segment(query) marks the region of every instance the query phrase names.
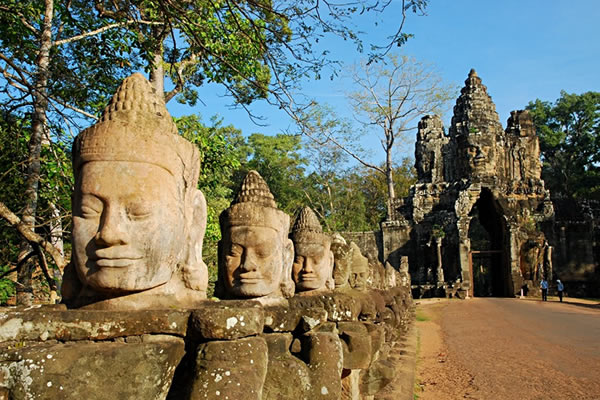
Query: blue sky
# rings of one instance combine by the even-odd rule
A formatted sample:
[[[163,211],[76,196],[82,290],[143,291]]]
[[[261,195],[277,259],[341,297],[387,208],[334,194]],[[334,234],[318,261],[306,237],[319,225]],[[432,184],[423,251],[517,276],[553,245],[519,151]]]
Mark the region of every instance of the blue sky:
[[[399,51],[435,65],[440,74],[447,82],[462,86],[471,68],[476,68],[496,106],[501,122],[504,126],[511,110],[524,108],[529,101],[537,98],[550,101],[556,100],[562,90],[572,93],[600,90],[600,0],[578,0],[570,2],[555,0],[430,0],[426,16],[409,15],[403,31],[416,35]],[[256,126],[243,110],[231,110],[228,106],[230,99],[222,97],[224,89],[212,85],[201,89],[200,95],[204,103],[191,108],[169,103],[170,112],[176,116],[199,112],[207,122],[212,115],[219,114],[226,124],[233,124],[247,135],[256,132],[275,134],[294,127],[285,113],[260,101],[252,106],[253,111],[267,118],[265,127]],[[350,118],[351,110],[344,97],[344,91],[352,90],[349,81],[341,77],[332,81],[327,78],[303,83],[302,90],[306,95],[333,106],[340,116]],[[365,43],[383,43],[385,39],[396,27],[399,1],[392,0],[392,4],[384,16],[376,21],[371,17],[356,21],[357,27],[366,32]],[[356,51],[353,46],[339,40],[331,39],[322,43],[332,52],[332,57],[350,65],[366,56]],[[411,155],[414,150],[410,144],[397,151],[399,157],[405,152]],[[444,125],[449,126],[451,112],[443,116]],[[374,156],[373,161],[383,161],[382,153]]]

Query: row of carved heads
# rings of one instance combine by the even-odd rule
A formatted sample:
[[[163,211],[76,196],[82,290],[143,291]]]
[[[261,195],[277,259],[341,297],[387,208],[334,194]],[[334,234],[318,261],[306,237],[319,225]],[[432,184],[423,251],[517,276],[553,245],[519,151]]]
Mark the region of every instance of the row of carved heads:
[[[98,122],[80,133],[75,140],[72,153],[75,184],[73,199],[73,260],[65,270],[62,287],[63,301],[69,306],[108,309],[130,309],[180,307],[195,307],[206,298],[208,271],[202,259],[202,246],[207,220],[206,200],[197,188],[200,166],[199,152],[195,146],[180,136],[163,100],[142,74],[134,74],[123,81]],[[309,207],[300,211],[289,234],[290,217],[279,209],[265,181],[256,171],[249,171],[234,201],[220,216],[222,239],[219,244],[219,275],[214,294],[223,298],[281,299],[297,293],[349,288],[365,289],[369,263],[354,243],[347,244],[339,235],[333,238],[323,232],[318,219]]]

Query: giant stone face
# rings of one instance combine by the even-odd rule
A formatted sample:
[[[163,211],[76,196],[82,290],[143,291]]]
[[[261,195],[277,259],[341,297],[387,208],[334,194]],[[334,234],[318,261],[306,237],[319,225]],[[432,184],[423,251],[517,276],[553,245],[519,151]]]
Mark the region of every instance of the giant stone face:
[[[75,189],[73,197],[73,261],[65,270],[62,289],[63,299],[69,307],[85,307],[103,309],[134,309],[196,306],[205,297],[208,277],[207,269],[201,258],[203,238],[206,226],[206,203],[203,195],[196,187],[200,167],[198,149],[179,135],[161,97],[155,94],[151,85],[141,74],[135,74],[123,81],[99,122],[79,134],[73,145],[73,169],[75,177]]]
[[[289,216],[277,208],[275,201],[265,181],[256,171],[250,171],[245,178],[237,195],[231,206],[220,215],[220,223],[222,238],[219,244],[219,277],[215,290],[217,295],[224,298],[253,298],[265,303],[276,302],[293,295],[294,285],[291,276],[291,267],[293,259],[293,243],[287,237],[289,226]]]
[[[184,218],[181,195],[172,176],[166,170],[151,164],[119,161],[115,162],[94,161],[84,164],[81,170],[81,183],[76,198],[73,222],[73,250],[79,278],[85,284],[101,292],[130,292],[151,289],[169,281],[181,256],[185,240],[183,232]]]

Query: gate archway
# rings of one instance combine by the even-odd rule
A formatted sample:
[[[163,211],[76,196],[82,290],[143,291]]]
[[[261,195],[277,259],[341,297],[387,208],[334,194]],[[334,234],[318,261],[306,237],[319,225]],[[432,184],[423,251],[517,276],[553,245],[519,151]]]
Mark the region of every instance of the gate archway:
[[[478,297],[501,297],[510,296],[511,280],[510,268],[507,258],[506,227],[500,208],[489,189],[483,188],[477,201],[470,212],[471,220],[469,227],[469,236],[471,247],[469,254],[469,267],[471,282],[471,295]]]

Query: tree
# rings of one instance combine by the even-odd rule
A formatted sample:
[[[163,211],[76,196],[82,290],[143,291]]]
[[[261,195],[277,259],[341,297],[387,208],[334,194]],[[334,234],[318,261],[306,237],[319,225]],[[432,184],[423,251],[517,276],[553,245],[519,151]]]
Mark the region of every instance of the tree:
[[[337,61],[331,59],[328,51],[315,51],[315,45],[326,35],[335,35],[354,42],[359,50],[363,49],[361,34],[352,29],[354,19],[365,13],[384,13],[391,3],[366,0],[353,0],[344,2],[292,0],[288,1],[255,0],[247,1],[167,0],[126,0],[118,2],[103,0],[95,0],[94,5],[100,16],[122,23],[137,15],[153,25],[137,26],[137,51],[148,63],[151,80],[158,92],[162,92],[164,72],[169,76],[174,85],[173,89],[164,94],[167,101],[177,94],[180,101],[192,104],[197,100],[197,93],[193,88],[209,81],[224,85],[236,104],[245,106],[258,97],[277,105],[290,113],[295,113],[298,106],[291,93],[300,77],[320,78],[323,67],[337,65]],[[388,42],[382,46],[371,45],[370,58],[375,59],[388,51],[394,45],[402,45],[410,36],[402,31],[407,12],[424,13],[428,0],[401,0],[401,17],[395,31],[388,38]]]
[[[291,214],[304,205],[304,197],[301,190],[303,186],[305,167],[308,161],[300,155],[301,137],[292,135],[280,134],[269,136],[255,132],[247,138],[247,144],[248,154],[247,159],[242,164],[241,168],[236,172],[233,180],[234,190],[237,190],[248,171],[253,170],[258,171],[267,183],[278,204],[279,208]]]
[[[542,176],[551,192],[556,195],[561,195],[573,198],[591,198],[600,199],[600,117],[600,92],[587,92],[579,95],[566,93],[562,90],[561,97],[553,103],[542,101],[538,99],[528,104],[527,109],[531,112],[540,141],[540,148],[543,165]]]
[[[385,176],[387,188],[387,216],[392,215],[392,208],[396,195],[394,185],[394,162],[393,151],[397,144],[407,142],[407,133],[417,128],[415,122],[422,115],[440,112],[454,96],[454,88],[444,84],[431,66],[421,63],[410,57],[389,54],[385,63],[375,63],[363,62],[352,70],[352,78],[357,90],[348,95],[357,120],[366,134],[378,137],[385,155],[385,161],[382,166],[369,161],[366,152],[360,148],[359,137],[353,134],[353,130],[348,128],[348,123],[339,121],[332,113],[316,105],[305,115],[301,128],[304,134],[318,143],[331,142],[363,166],[371,169]]]

